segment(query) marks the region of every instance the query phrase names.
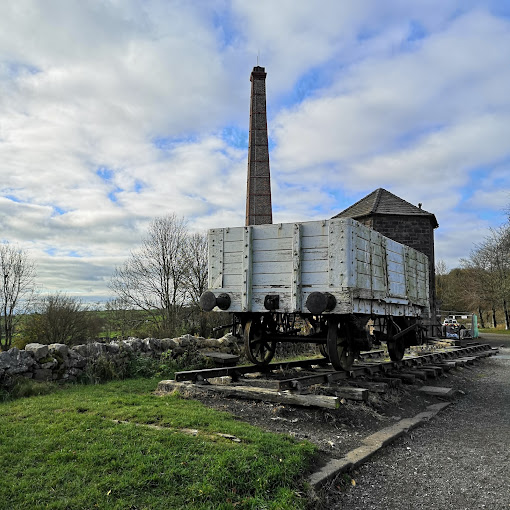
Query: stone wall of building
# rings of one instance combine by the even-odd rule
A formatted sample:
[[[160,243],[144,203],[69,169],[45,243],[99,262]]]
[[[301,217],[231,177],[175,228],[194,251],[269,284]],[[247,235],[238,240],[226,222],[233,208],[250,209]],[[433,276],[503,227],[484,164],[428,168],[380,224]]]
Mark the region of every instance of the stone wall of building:
[[[378,216],[372,217],[372,228],[385,236],[390,238],[400,243],[411,247],[427,255],[430,261],[434,262],[434,230],[431,222],[429,218],[425,216]]]
[[[174,339],[167,338],[163,339],[149,338],[144,339],[134,338],[107,343],[94,342],[70,347],[64,344],[55,344],[45,345],[37,343],[27,344],[24,350],[14,348],[0,353],[0,386],[7,384],[12,377],[19,376],[40,381],[76,381],[85,371],[88,363],[93,362],[101,357],[105,357],[113,360],[134,355],[158,357],[164,352],[169,352],[173,358],[177,358],[186,352],[189,347],[196,347],[199,352],[215,351],[231,354],[240,354],[237,340],[233,335],[227,335],[219,339],[208,339],[185,335]]]

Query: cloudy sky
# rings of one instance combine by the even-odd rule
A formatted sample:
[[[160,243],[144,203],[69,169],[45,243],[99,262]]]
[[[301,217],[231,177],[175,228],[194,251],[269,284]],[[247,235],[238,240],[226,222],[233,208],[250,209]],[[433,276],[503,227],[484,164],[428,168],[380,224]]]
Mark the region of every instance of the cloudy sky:
[[[491,227],[503,224],[510,197],[510,1],[440,0],[315,0],[175,0],[18,0],[0,2],[0,241],[22,246],[36,262],[39,286],[46,292],[62,291],[86,300],[104,300],[112,295],[106,286],[114,269],[138,246],[152,218],[172,213],[188,218],[191,230],[244,224],[250,85],[249,76],[258,59],[267,72],[267,101],[274,222],[311,220],[331,217],[380,186],[436,215],[440,226],[436,231],[436,256],[453,269]]]

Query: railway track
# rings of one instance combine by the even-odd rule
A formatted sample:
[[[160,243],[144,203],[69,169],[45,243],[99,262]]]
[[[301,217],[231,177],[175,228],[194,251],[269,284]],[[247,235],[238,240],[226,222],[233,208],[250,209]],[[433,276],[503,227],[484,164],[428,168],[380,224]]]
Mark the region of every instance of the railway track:
[[[403,384],[424,384],[429,379],[435,378],[457,367],[474,364],[478,360],[495,354],[499,351],[486,344],[477,344],[464,347],[453,347],[419,355],[408,355],[400,361],[389,361],[383,359],[384,351],[380,350],[365,352],[349,371],[335,371],[325,358],[273,363],[264,366],[250,365],[177,372],[174,380],[161,381],[158,386],[158,392],[165,393],[177,390],[184,390],[188,394],[215,393],[233,397],[278,402],[296,405],[332,408],[338,408],[342,399],[367,400],[369,392],[384,392],[387,388],[399,386]]]

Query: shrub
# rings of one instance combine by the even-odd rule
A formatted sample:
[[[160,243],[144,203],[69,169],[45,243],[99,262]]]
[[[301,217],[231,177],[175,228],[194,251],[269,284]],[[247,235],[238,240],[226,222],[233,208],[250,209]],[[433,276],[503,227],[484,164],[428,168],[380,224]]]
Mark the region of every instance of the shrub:
[[[27,344],[31,342],[30,338],[24,337],[25,336],[16,335],[13,340],[12,348],[13,347],[15,347],[21,350],[24,350]]]
[[[189,370],[194,370],[211,367],[211,361],[202,355],[195,346],[188,346],[180,356],[174,357],[171,351],[163,352],[159,358],[149,358],[145,356],[138,355],[131,358],[128,365],[128,377],[144,377],[148,378],[153,377],[173,377],[176,371]]]
[[[162,353],[160,357],[156,358],[140,354],[130,354],[124,357],[116,358],[112,358],[104,355],[100,356],[94,361],[89,361],[83,375],[80,379],[81,382],[95,384],[117,379],[135,378],[172,377],[176,371],[189,370],[194,370],[212,367],[212,362],[201,354],[195,346],[188,346],[180,356],[176,357],[169,351]]]
[[[26,316],[23,325],[22,336],[28,342],[35,342],[45,344],[60,343],[71,345],[83,342],[90,337],[95,337],[99,333],[101,320],[96,314],[92,313],[77,299],[58,292],[57,294],[44,296],[37,304],[35,313]]]
[[[114,359],[105,355],[100,355],[94,360],[89,360],[79,382],[91,384],[96,384],[118,379],[122,379],[126,378],[128,371],[128,363],[127,359],[120,358]]]
[[[180,356],[176,358],[177,370],[196,370],[205,368],[209,368],[212,366],[212,362],[207,358],[200,353],[198,349],[195,345],[191,345],[186,347],[184,351]],[[167,356],[167,357],[171,354],[169,353],[163,353],[162,357]]]
[[[136,378],[140,377],[143,378],[150,378],[159,375],[160,370],[161,366],[161,360],[157,358],[152,358],[148,356],[139,355],[135,355],[130,358],[128,363],[127,372],[127,377]]]

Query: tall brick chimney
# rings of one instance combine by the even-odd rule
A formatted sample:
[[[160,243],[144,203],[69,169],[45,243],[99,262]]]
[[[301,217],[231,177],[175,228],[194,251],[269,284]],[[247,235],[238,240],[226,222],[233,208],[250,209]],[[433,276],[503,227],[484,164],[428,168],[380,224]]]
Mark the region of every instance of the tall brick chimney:
[[[255,66],[251,74],[251,94],[250,117],[248,163],[246,212],[246,225],[272,224],[272,210],[268,144],[265,82],[266,76],[265,67]]]

